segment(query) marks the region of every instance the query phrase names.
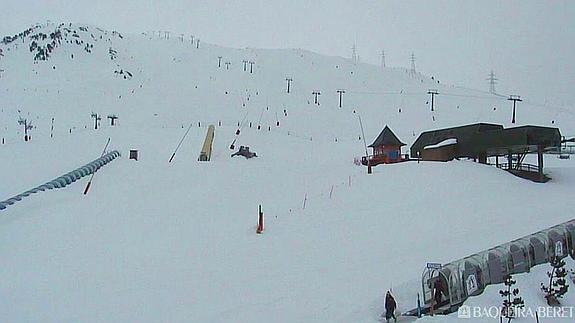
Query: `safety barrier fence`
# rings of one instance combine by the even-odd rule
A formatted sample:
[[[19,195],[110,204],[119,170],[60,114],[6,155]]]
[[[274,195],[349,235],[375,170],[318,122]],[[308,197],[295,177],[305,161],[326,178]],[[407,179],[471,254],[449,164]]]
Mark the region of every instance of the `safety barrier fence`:
[[[92,174],[99,170],[102,167],[121,155],[118,151],[114,150],[91,162],[85,165],[46,183],[29,190],[23,193],[17,195],[4,201],[0,201],[0,210],[4,210],[9,206],[20,201],[24,198],[39,192],[58,188],[62,188],[84,177]]]

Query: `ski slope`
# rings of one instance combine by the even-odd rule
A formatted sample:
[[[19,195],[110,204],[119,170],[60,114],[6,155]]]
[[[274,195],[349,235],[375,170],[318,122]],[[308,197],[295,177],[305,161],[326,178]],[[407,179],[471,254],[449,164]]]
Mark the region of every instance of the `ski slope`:
[[[546,155],[546,170],[554,180],[546,184],[535,184],[491,167],[466,161],[443,163],[405,163],[375,167],[372,176],[352,161],[365,152],[357,115],[361,115],[368,145],[386,124],[409,146],[423,130],[479,122],[496,122],[510,127],[511,103],[504,97],[438,83],[429,77],[399,68],[381,68],[338,57],[327,57],[303,50],[232,49],[203,43],[199,45],[177,39],[158,39],[158,35],[126,35],[89,26],[66,24],[60,27],[71,30],[47,61],[35,61],[28,47],[29,37],[1,46],[4,56],[0,58],[0,136],[7,142],[0,146],[0,199],[12,196],[98,158],[107,139],[124,155],[98,172],[88,195],[82,195],[87,178],[64,189],[35,195],[0,212],[0,257],[5,260],[0,268],[0,322],[375,322],[382,312],[385,290],[394,289],[401,311],[415,307],[421,272],[427,261],[445,263],[553,225],[572,219],[575,163]],[[564,135],[575,134],[574,111],[541,106],[526,100],[517,107],[517,125],[532,124],[559,127]],[[211,162],[197,162],[207,128],[211,124],[216,126]],[[252,159],[230,158],[230,144],[236,139],[235,146],[246,145],[259,156]],[[18,116],[32,120],[31,142],[24,142]],[[256,235],[257,209],[262,204],[266,223],[264,235]],[[171,163],[167,162],[190,123],[191,130]],[[427,89],[439,90],[433,113],[428,103]],[[48,23],[33,30],[49,34],[60,26]],[[140,161],[126,159],[129,149],[139,149]],[[102,115],[101,128],[94,130],[92,112]],[[106,115],[118,114],[118,126],[110,127]],[[253,74],[243,69],[243,60],[254,61]],[[337,89],[345,89],[342,108],[338,107]],[[319,105],[314,104],[313,91],[320,91]],[[289,95],[286,90],[288,77],[294,79]],[[133,76],[125,79],[118,71],[129,71]],[[93,44],[90,54],[83,49],[86,43]],[[65,41],[78,38],[81,45]]]

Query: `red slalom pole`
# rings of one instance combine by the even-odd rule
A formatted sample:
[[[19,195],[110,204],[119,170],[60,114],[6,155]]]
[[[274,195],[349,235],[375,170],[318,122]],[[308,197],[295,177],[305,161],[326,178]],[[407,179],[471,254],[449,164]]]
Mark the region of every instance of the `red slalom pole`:
[[[88,192],[91,185],[93,179],[97,170],[95,170],[92,174],[87,184],[83,194],[86,195],[87,195]],[[100,157],[101,158],[105,153],[108,146],[110,142],[110,138],[108,138],[108,140]]]
[[[258,224],[257,228],[256,233],[259,234],[263,233],[264,227],[264,217],[263,213],[261,209],[261,205],[259,205],[259,211]]]

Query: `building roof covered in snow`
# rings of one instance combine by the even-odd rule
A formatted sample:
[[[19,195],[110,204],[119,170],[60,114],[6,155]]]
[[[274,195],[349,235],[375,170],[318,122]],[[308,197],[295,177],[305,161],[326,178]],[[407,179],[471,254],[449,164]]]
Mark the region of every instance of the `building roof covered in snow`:
[[[560,145],[561,139],[561,135],[558,128],[535,126],[530,125],[504,129],[502,125],[482,123],[475,124],[429,131],[422,133],[410,148],[412,157],[422,153],[425,147],[435,145],[448,139],[453,138],[457,140],[456,149],[456,153],[457,157],[468,157],[472,158],[482,155],[493,156],[500,155],[505,155],[509,153],[523,153],[536,151],[538,146],[545,148],[555,147]]]

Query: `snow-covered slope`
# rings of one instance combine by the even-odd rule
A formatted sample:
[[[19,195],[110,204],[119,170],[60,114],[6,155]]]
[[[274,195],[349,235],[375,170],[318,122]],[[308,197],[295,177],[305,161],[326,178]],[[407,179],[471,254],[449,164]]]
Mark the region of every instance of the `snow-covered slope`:
[[[447,262],[570,219],[575,202],[569,199],[575,180],[574,161],[545,157],[552,182],[545,184],[530,183],[494,168],[470,162],[410,163],[376,167],[372,176],[352,161],[365,152],[357,115],[361,115],[367,141],[373,140],[386,124],[408,145],[423,130],[475,122],[495,122],[510,126],[511,104],[503,97],[441,84],[430,78],[398,68],[384,69],[300,50],[231,49],[172,37],[168,40],[151,35],[126,35],[86,25],[40,25],[23,38],[0,45],[4,56],[0,56],[0,136],[7,142],[0,146],[0,199],[8,198],[98,157],[108,137],[112,138],[110,148],[122,151],[125,156],[98,172],[88,196],[82,194],[86,179],[62,190],[37,194],[0,212],[0,257],[5,260],[0,268],[0,321],[33,322],[85,321],[90,322],[372,322],[383,311],[383,294],[391,287],[398,296],[402,311],[414,307],[420,273],[427,261]],[[526,100],[518,106],[518,124],[555,125],[566,135],[575,134],[574,112],[533,105]],[[47,60],[33,60],[37,52],[30,52],[31,37],[41,32],[48,35],[60,29],[63,38]],[[213,158],[209,163],[196,162],[209,123],[216,125]],[[233,140],[236,146],[247,145],[260,156],[250,160],[229,157]],[[258,205],[262,203],[266,218],[265,234],[255,235]],[[25,143],[18,117],[33,121],[32,141]],[[192,127],[172,163],[167,162],[190,123]],[[428,89],[439,90],[434,111],[430,112]],[[103,116],[100,129],[94,130],[91,112]],[[139,149],[140,161],[126,159],[129,149]],[[119,126],[110,127],[105,117],[116,113]],[[342,108],[338,107],[337,89],[345,89]],[[286,78],[293,78],[290,94],[286,93]],[[314,104],[313,91],[320,91],[319,105]],[[252,74],[248,63],[244,72],[243,60],[254,62]],[[235,135],[239,122],[242,134]]]

